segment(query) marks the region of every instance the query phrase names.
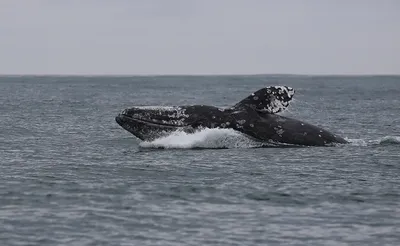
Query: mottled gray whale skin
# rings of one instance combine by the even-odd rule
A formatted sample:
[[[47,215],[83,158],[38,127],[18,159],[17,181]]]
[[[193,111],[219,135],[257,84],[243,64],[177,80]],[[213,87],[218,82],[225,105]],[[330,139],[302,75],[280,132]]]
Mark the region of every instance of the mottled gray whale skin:
[[[259,90],[232,107],[224,109],[205,105],[177,106],[168,107],[156,106],[139,106],[126,109],[116,117],[116,122],[123,128],[142,140],[150,141],[160,137],[165,136],[175,131],[180,130],[187,132],[192,132],[206,128],[230,128],[240,132],[256,140],[268,143],[289,144],[307,146],[326,146],[338,143],[347,143],[346,140],[322,128],[291,118],[282,116],[277,114],[286,108],[293,97],[294,91],[291,87],[283,86],[271,86]]]

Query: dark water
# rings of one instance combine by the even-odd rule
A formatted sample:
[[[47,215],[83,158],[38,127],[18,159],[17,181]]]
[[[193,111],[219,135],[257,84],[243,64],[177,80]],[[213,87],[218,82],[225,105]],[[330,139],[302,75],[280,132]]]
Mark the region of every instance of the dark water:
[[[1,245],[273,245],[400,245],[400,77],[383,76],[377,77],[237,76],[196,77],[0,77],[0,239]],[[115,123],[114,118],[122,109],[134,105],[162,105],[207,104],[228,107],[263,86],[278,84],[292,86],[298,91],[287,115],[322,126],[351,140],[351,144],[333,147],[287,148],[250,148],[243,138],[230,131],[210,131],[192,135],[180,135],[155,143],[141,144]]]

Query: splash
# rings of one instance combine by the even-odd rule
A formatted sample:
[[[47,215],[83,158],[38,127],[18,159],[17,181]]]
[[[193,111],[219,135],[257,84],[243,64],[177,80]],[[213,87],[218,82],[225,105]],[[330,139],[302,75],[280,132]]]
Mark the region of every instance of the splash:
[[[363,147],[371,145],[395,145],[400,144],[400,136],[386,136],[379,139],[372,140],[362,139],[354,139],[344,138],[353,146],[361,146]]]
[[[350,139],[346,137],[345,140],[348,141],[350,145],[355,146],[360,146],[364,147],[368,145],[368,140],[360,139]]]
[[[395,145],[400,144],[400,136],[386,136],[384,137],[379,140],[379,144],[382,145]]]
[[[152,148],[175,149],[185,149],[206,148],[210,149],[233,148],[251,148],[260,147],[264,145],[259,142],[252,140],[239,132],[232,129],[222,129],[214,128],[212,129],[206,128],[202,130],[194,133],[188,133],[181,131],[176,131],[169,135],[149,142],[145,141],[140,143],[140,147],[145,148]]]
[[[212,129],[206,128],[193,133],[189,133],[181,131],[176,131],[167,136],[156,139],[152,141],[145,141],[138,144],[142,148],[171,149],[220,149],[243,148],[275,147],[296,147],[292,145],[275,143],[263,143],[253,140],[241,133],[232,129],[226,129],[214,128]],[[363,139],[355,139],[345,138],[349,143],[350,146],[355,146],[364,147],[376,145],[395,145],[400,144],[400,136],[387,136],[382,138],[373,140]],[[347,147],[347,144],[342,145]]]

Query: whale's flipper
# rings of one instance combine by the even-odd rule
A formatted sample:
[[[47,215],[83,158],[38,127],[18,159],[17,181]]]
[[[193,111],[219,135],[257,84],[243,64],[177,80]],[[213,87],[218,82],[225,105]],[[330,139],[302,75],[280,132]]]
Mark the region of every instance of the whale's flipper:
[[[261,112],[270,113],[272,114],[281,112],[288,107],[290,102],[292,99],[295,92],[293,88],[286,86],[270,86],[259,90],[253,93],[248,97],[236,104],[233,108],[239,110],[244,109],[249,107]]]

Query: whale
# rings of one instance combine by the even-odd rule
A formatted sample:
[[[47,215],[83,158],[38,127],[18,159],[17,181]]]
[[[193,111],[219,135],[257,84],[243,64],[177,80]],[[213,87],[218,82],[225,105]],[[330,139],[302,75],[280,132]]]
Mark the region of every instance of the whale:
[[[176,131],[183,131],[188,133],[192,133],[207,128],[219,128],[224,129],[228,128],[239,132],[256,141],[264,143],[303,146],[328,146],[348,143],[345,139],[322,128],[300,120],[280,115],[279,113],[285,110],[290,104],[296,91],[292,87],[286,86],[267,86],[251,94],[233,106],[225,108],[206,105],[162,106],[136,106],[125,109],[116,116],[115,120],[120,126],[141,140],[146,141],[150,141],[170,134]]]

